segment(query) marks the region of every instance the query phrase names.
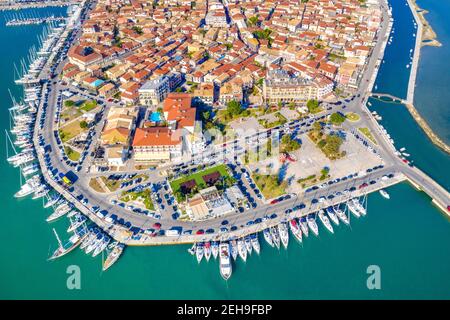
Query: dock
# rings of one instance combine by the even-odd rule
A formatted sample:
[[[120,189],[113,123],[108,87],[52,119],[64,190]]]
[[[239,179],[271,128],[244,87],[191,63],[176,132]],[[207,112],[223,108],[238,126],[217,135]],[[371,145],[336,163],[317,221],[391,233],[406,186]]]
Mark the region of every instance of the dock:
[[[6,22],[6,26],[19,26],[32,25],[36,25],[45,23],[58,22],[65,21],[66,19],[65,17],[61,17],[49,16],[51,17],[34,18],[14,19],[9,20]]]
[[[15,10],[30,9],[34,8],[57,7],[61,7],[68,6],[79,3],[79,1],[69,0],[45,0],[23,1],[8,0],[0,2],[0,11]]]

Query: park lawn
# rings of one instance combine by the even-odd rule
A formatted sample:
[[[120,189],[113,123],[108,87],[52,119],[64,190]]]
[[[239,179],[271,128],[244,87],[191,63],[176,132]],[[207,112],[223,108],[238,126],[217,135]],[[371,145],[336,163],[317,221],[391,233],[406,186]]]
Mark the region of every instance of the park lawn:
[[[98,103],[94,100],[90,100],[92,101],[86,101],[81,105],[80,109],[86,112],[88,112],[92,110],[97,107]]]
[[[80,158],[80,153],[76,151],[70,147],[66,146],[64,146],[65,153],[69,159],[75,162],[77,162]]]
[[[370,131],[367,127],[362,127],[357,129],[363,134],[371,141],[375,144],[377,144],[377,142]]]
[[[148,189],[138,192],[123,192],[121,197],[120,200],[125,202],[132,201],[136,201],[141,202],[144,204],[145,208],[151,211],[155,211],[155,208],[153,202],[151,198],[151,194],[150,189]]]
[[[64,126],[59,128],[59,132],[62,142],[66,142],[76,136],[87,130],[87,128],[84,128],[84,129],[80,127],[80,122],[83,120],[76,120]]]
[[[358,114],[351,112],[350,112],[345,115],[345,116],[349,121],[354,122],[358,121],[360,120],[360,116]]]
[[[274,175],[264,175],[253,173],[252,177],[255,183],[263,195],[266,199],[270,199],[278,197],[286,193],[287,182],[283,181],[279,182],[278,179],[278,174]]]
[[[77,106],[73,105],[75,106],[63,106],[63,107],[60,118],[67,122],[68,122],[77,118],[82,115],[82,113]]]
[[[228,177],[229,175],[226,165],[222,164],[219,165],[215,166],[208,169],[197,172],[183,177],[172,181],[170,183],[172,190],[174,194],[177,194],[177,191],[180,189],[180,185],[185,182],[193,179],[197,182],[197,186],[204,185],[205,183],[202,177],[206,175],[214,172],[217,171],[224,177]]]

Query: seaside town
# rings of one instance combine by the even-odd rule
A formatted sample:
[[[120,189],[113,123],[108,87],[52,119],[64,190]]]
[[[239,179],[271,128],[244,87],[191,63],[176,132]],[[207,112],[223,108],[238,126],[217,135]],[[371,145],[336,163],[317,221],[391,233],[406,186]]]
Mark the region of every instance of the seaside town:
[[[118,260],[126,246],[192,244],[188,251],[199,261],[219,258],[220,272],[225,281],[231,277],[234,262],[239,256],[244,262],[252,252],[260,253],[259,233],[270,247],[288,247],[290,232],[300,244],[311,234],[319,235],[319,224],[332,233],[340,224],[351,225],[351,219],[363,218],[368,212],[367,194],[377,191],[388,200],[387,187],[405,180],[429,194],[436,206],[448,213],[450,204],[448,192],[415,166],[405,148],[395,148],[394,141],[379,122],[382,117],[366,108],[369,96],[397,100],[394,96],[371,93],[392,28],[391,10],[384,0],[211,1],[81,0],[70,2],[66,17],[14,17],[8,22],[11,26],[42,23],[47,24],[38,49],[31,50],[28,61],[15,68],[17,77],[15,82],[24,87],[24,97],[10,108],[12,127],[7,136],[10,143],[8,162],[21,169],[22,188],[14,196],[44,198],[44,207],[52,209],[48,222],[67,217],[70,221],[68,241],[62,241],[54,228],[58,246],[48,259],[52,260],[79,248],[94,256],[107,253],[102,265],[104,271]],[[415,71],[417,60],[410,65]]]

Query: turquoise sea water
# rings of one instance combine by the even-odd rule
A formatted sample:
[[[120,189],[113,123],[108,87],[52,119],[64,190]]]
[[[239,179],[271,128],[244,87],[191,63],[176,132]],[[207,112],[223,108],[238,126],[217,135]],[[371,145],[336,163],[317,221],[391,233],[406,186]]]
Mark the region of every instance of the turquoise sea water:
[[[27,298],[42,299],[48,298],[77,299],[106,298],[165,299],[265,298],[270,299],[354,299],[438,298],[450,298],[450,226],[449,219],[430,204],[430,199],[405,183],[390,188],[391,200],[385,200],[378,194],[370,195],[368,202],[368,216],[358,220],[353,219],[351,228],[339,226],[333,236],[321,227],[319,237],[310,236],[301,247],[292,240],[288,250],[275,250],[263,244],[261,256],[252,255],[245,264],[240,261],[235,264],[232,277],[226,284],[220,277],[217,263],[213,261],[198,263],[186,252],[187,246],[127,248],[122,258],[107,272],[101,273],[101,258],[90,258],[78,250],[52,263],[46,261],[50,248],[57,245],[50,228],[55,227],[61,236],[65,234],[66,221],[50,225],[44,221],[50,211],[43,209],[40,202],[28,199],[16,200],[12,195],[19,189],[19,172],[2,160],[0,186],[2,199],[0,244],[0,298],[7,299]],[[448,188],[450,157],[437,149],[430,143],[402,106],[373,101],[373,108],[383,116],[383,124],[389,131],[399,147],[405,146],[417,165]],[[12,65],[26,55],[29,46],[33,44],[42,27],[7,28],[0,24],[0,42],[8,45],[0,45],[0,96],[1,128],[8,128],[7,109],[10,105],[7,88],[18,90],[13,84]],[[387,50],[385,59],[395,69],[382,69],[378,81],[380,91],[398,94],[406,92],[408,51],[403,62],[403,47],[395,42]],[[413,33],[406,27],[402,37],[398,25],[412,20],[412,16],[401,1],[393,1],[397,37],[404,39]],[[79,265],[81,272],[81,290],[68,290],[66,286],[66,268],[71,265]],[[381,272],[381,290],[368,290],[366,286],[367,275],[366,270],[369,265],[379,265]],[[424,54],[420,64],[430,63]],[[0,158],[5,159],[5,152],[2,147]],[[429,105],[431,112],[436,105]],[[450,24],[447,19],[440,23]],[[446,101],[438,100],[439,106]],[[1,22],[5,13],[0,13]]]

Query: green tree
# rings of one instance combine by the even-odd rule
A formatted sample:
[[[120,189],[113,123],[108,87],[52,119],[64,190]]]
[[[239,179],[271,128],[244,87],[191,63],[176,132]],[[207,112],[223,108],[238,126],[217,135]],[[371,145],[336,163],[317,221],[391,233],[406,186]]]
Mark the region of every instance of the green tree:
[[[319,105],[318,100],[314,99],[311,99],[307,101],[307,107],[309,112],[312,113],[316,112],[318,109]]]
[[[88,127],[88,123],[87,122],[83,120],[84,121],[81,121],[79,125],[80,127],[80,128],[84,129]]]
[[[75,105],[75,102],[71,100],[66,100],[64,103],[65,106],[67,107],[71,107]]]
[[[241,104],[237,101],[235,100],[231,100],[227,105],[227,113],[228,113],[233,116],[237,116],[238,115],[242,112],[242,108]]]

